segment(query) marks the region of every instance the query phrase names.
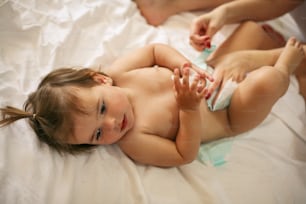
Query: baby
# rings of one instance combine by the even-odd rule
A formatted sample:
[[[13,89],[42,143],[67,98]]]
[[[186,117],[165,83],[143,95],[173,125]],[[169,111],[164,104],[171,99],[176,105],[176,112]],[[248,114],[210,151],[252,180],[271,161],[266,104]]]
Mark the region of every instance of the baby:
[[[304,57],[304,53],[299,42],[292,38],[290,38],[274,66],[267,66],[259,68],[249,73],[247,77],[239,84],[234,92],[228,107],[218,111],[210,111],[206,103],[208,98],[205,79],[213,81],[212,77],[205,72],[189,62],[186,58],[174,49],[166,45],[160,44],[152,44],[136,50],[118,59],[103,73],[88,69],[74,69],[66,68],[54,70],[43,79],[35,92],[31,94],[25,104],[25,111],[20,110],[9,106],[1,109],[3,119],[0,123],[3,126],[22,118],[28,118],[30,124],[41,141],[60,151],[75,153],[89,149],[96,145],[117,144],[125,154],[135,161],[140,163],[165,167],[181,165],[193,161],[196,157],[201,143],[239,134],[257,126],[267,115],[276,101],[286,92],[289,84],[289,76],[296,68]],[[194,70],[197,74],[193,80],[189,80],[190,70]]]

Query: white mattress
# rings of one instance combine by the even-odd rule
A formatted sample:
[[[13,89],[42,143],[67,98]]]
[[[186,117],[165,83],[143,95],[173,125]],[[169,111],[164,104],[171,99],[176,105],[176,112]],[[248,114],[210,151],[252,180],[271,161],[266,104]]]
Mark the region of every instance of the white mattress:
[[[47,203],[54,204],[62,203],[151,204],[221,203],[232,204],[258,203],[271,204],[306,203],[306,117],[304,101],[299,94],[296,79],[292,77],[291,84],[286,95],[281,98],[264,122],[253,130],[230,139],[226,139],[211,143],[205,146],[207,153],[203,161],[197,160],[188,165],[166,169],[136,164],[124,155],[116,145],[98,147],[93,153],[76,156],[60,156],[44,144],[40,144],[25,120],[21,120],[10,126],[0,129],[0,204],[22,203],[37,204]],[[148,25],[139,12],[135,4],[128,0],[99,0],[77,1],[39,0],[7,1],[0,1],[0,106],[13,105],[21,108],[28,94],[36,89],[40,79],[54,68],[79,65],[96,67],[109,65],[115,58],[128,51],[149,43],[158,42],[170,44],[192,60],[199,54],[190,47],[188,40],[190,22],[196,13],[183,13],[172,17],[162,26],[156,28]],[[219,44],[233,27],[227,26],[214,39],[214,44]],[[224,162],[216,164],[214,158],[220,153]],[[222,148],[227,144],[227,149]]]

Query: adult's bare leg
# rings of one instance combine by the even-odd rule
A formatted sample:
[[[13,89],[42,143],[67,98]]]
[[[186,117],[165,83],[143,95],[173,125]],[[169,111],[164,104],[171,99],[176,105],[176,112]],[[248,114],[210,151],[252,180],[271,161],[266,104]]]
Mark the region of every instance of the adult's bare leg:
[[[187,0],[189,1],[183,0],[134,0],[140,10],[142,14],[149,24],[156,26],[160,25],[166,21],[169,17],[178,13],[186,11],[203,10],[210,9],[214,8],[224,3],[232,1],[233,0]]]

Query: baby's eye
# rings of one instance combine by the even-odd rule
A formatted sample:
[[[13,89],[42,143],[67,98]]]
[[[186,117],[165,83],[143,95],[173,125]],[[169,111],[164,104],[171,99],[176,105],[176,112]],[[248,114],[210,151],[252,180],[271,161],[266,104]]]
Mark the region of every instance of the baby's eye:
[[[102,114],[106,111],[106,107],[104,101],[103,102],[100,109],[100,114]]]
[[[98,128],[95,135],[95,139],[98,140],[101,138],[102,134],[103,133],[102,128]],[[101,116],[102,115],[104,114],[106,110],[106,106],[104,100],[101,105],[100,112]]]
[[[98,129],[96,132],[95,139],[98,140],[99,140],[102,135],[102,130],[103,129],[99,128]]]

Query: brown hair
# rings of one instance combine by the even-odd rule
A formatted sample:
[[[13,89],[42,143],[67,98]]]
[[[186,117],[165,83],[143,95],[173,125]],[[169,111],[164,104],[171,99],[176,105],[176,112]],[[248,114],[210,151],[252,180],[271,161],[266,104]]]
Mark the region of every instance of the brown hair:
[[[106,74],[86,68],[81,69],[67,68],[62,68],[50,72],[40,83],[36,91],[30,94],[24,104],[24,110],[8,106],[5,108],[0,108],[2,119],[0,122],[0,127],[5,126],[23,118],[27,118],[30,125],[38,136],[39,140],[47,144],[62,154],[62,152],[76,153],[89,150],[93,145],[82,144],[78,145],[73,145],[65,143],[65,140],[72,130],[73,125],[72,114],[66,114],[67,112],[82,113],[82,109],[76,102],[77,97],[69,87],[89,88],[97,85],[98,83],[92,78],[97,74]]]

